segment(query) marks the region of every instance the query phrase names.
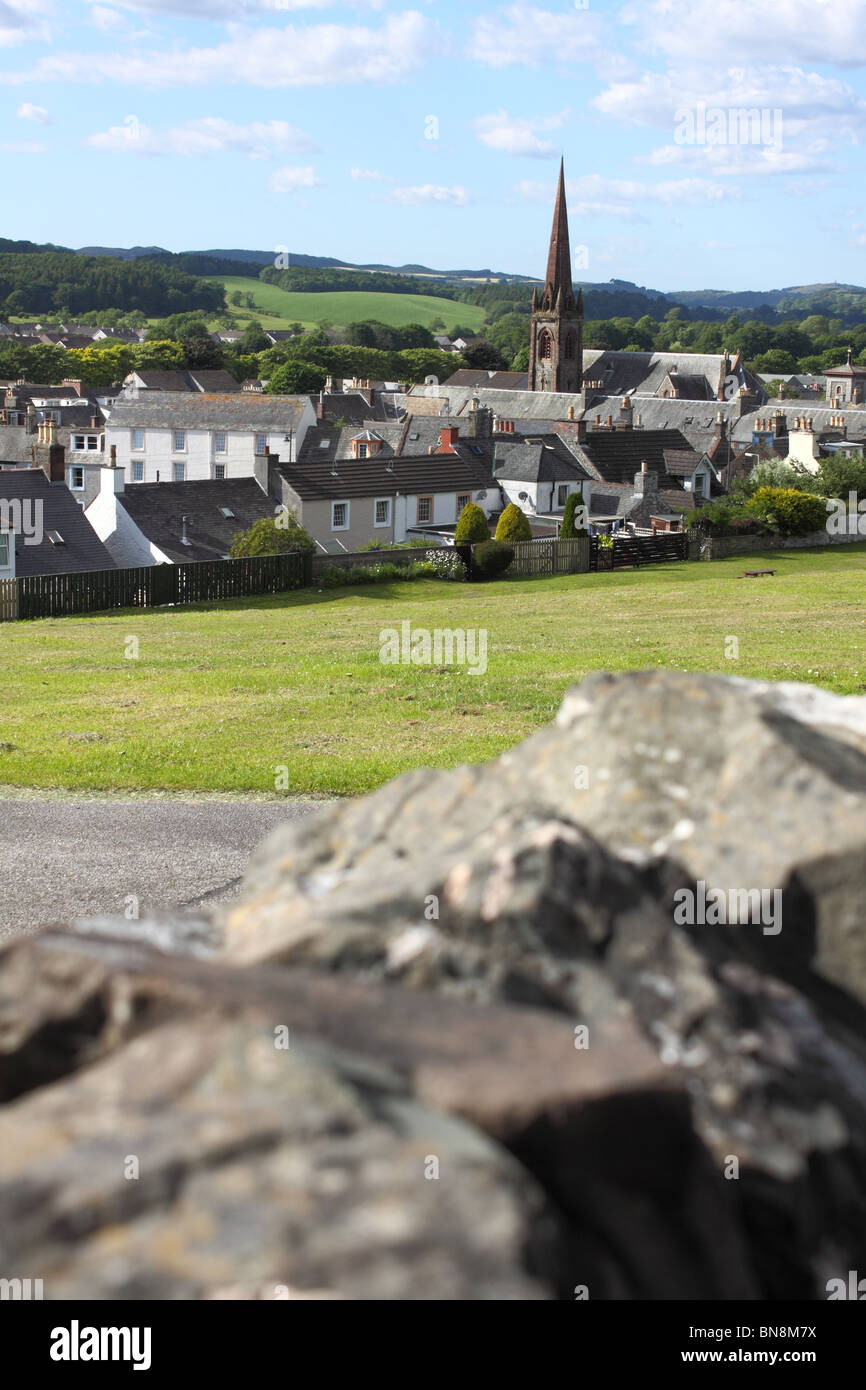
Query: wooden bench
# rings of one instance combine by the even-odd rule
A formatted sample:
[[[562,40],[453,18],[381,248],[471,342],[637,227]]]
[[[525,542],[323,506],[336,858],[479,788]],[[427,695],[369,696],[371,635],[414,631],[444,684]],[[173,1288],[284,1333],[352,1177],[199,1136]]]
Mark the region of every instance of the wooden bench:
[[[761,577],[769,575],[774,576],[776,571],[773,569],[761,569],[759,570],[745,571],[742,577]]]

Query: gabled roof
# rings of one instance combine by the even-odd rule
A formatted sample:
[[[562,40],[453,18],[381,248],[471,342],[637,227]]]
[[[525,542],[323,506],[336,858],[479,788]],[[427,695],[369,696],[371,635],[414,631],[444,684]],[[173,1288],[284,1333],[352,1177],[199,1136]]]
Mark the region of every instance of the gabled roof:
[[[532,437],[514,442],[498,440],[495,446],[495,475],[498,480],[510,482],[536,482],[583,481],[591,476],[558,436],[554,434],[541,437]]]
[[[119,398],[112,409],[108,425],[109,430],[132,428],[225,429],[273,432],[297,428],[305,411],[310,405],[308,396],[281,396],[238,391],[228,394],[161,392],[147,392],[136,399]]]
[[[41,506],[42,541],[38,544],[28,544],[24,535],[15,535],[16,575],[20,577],[80,572],[116,568],[115,562],[89,522],[80,506],[64,483],[50,483],[42,468],[0,470],[0,496],[8,502],[15,500]],[[63,544],[53,544],[48,533],[55,533],[62,537]],[[23,518],[27,521],[27,509],[23,509]]]
[[[285,481],[303,501],[408,494],[474,492],[495,487],[490,460],[448,454],[418,457],[381,458],[377,457],[361,460],[349,460],[334,464],[303,461],[293,464],[280,464],[279,471]]]
[[[128,485],[117,500],[144,535],[175,563],[190,561],[221,559],[229,553],[233,538],[239,532],[246,531],[257,520],[275,515],[276,503],[253,477],[220,481],[209,480]],[[183,516],[189,516],[188,530],[189,546],[182,545]],[[234,514],[226,518],[223,508]]]
[[[193,392],[226,393],[239,392],[242,386],[224,369],[190,369],[168,370],[134,369],[130,376],[135,376],[142,384],[145,389],[169,392]]]
[[[649,471],[658,475],[660,486],[666,481],[668,487],[676,487],[679,480],[668,473],[665,451],[690,451],[688,442],[679,430],[653,430],[635,429],[622,431],[590,431],[582,443],[574,445],[575,452],[588,466],[592,475],[606,483],[631,483],[645,460]]]

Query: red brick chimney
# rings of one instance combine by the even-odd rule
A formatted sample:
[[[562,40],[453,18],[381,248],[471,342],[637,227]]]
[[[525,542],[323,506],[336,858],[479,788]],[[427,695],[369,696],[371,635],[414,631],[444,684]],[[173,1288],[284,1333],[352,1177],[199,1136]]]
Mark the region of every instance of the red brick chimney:
[[[446,427],[441,430],[439,447],[437,453],[451,453],[456,452],[455,447],[459,439],[459,427]]]

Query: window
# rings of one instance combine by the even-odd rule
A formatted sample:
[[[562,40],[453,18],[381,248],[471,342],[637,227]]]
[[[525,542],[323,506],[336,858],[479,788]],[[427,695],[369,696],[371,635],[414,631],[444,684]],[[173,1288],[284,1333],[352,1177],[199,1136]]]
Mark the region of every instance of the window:
[[[65,541],[61,533],[54,531],[49,531],[46,533],[51,544],[56,546],[61,545],[65,545]]]
[[[173,433],[173,451],[178,452],[185,451],[186,447],[186,432],[182,430],[175,430]]]
[[[565,344],[565,355],[566,359],[573,359],[576,354],[576,336],[573,330],[569,330],[566,337]]]
[[[9,538],[8,533],[0,533],[0,569],[9,568]]]
[[[139,482],[143,481],[144,475],[144,464],[143,460],[133,460],[131,464],[132,472],[132,482]]]
[[[357,448],[357,457],[360,459],[368,457],[368,447],[367,443],[358,443]]]
[[[543,359],[550,359],[552,355],[552,337],[545,329],[540,336],[539,345],[539,356]]]
[[[349,522],[350,506],[348,501],[332,502],[332,530],[347,530],[349,526]]]
[[[458,521],[466,506],[471,503],[471,494],[457,494],[456,510],[456,514]]]
[[[185,464],[182,462],[175,462],[173,465],[173,480],[176,482],[180,482],[185,480]]]
[[[214,476],[215,480],[225,480],[225,465],[220,463],[214,465]]]
[[[255,437],[255,452],[256,456],[262,456],[265,454],[267,446],[267,435],[263,434],[257,434]]]
[[[73,449],[76,451],[84,451],[86,447],[86,437],[82,435],[75,435],[73,438]]]
[[[83,467],[74,466],[70,470],[70,480],[69,485],[71,490],[84,490],[84,475],[85,471]]]
[[[231,508],[225,506],[220,508],[222,515],[227,519],[234,519],[235,515]]]
[[[142,429],[133,429],[131,432],[132,437],[131,446],[133,450],[143,450],[145,447],[145,431]],[[178,447],[184,447],[182,445]]]
[[[214,436],[214,452],[219,454],[227,452],[227,435],[223,432],[217,432]]]
[[[557,507],[564,507],[568,496],[569,491],[568,484],[561,484],[558,486],[557,497]]]
[[[375,499],[375,514],[374,523],[376,527],[381,527],[390,525],[391,517],[391,498]]]
[[[430,522],[432,520],[433,508],[433,500],[432,496],[426,496],[417,498],[417,523],[421,524]]]

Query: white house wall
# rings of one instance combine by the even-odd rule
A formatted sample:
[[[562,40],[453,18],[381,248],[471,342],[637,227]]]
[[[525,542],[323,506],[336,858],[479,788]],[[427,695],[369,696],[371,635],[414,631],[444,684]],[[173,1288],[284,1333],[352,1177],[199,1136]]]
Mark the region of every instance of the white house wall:
[[[144,475],[135,481],[155,483],[159,473],[159,481],[174,482],[174,463],[185,464],[184,481],[207,480],[215,478],[215,464],[224,465],[226,479],[255,477],[256,459],[262,464],[262,456],[255,453],[256,436],[264,433],[270,453],[288,463],[290,454],[296,459],[309,428],[317,422],[312,406],[308,405],[304,411],[291,443],[285,441],[287,430],[261,431],[251,427],[243,431],[204,429],[186,429],[185,450],[176,452],[173,447],[175,428],[146,428],[144,450],[132,449],[132,431],[127,427],[112,427],[109,419],[106,428],[106,450],[109,455],[112,446],[116,447],[117,465],[123,469],[126,482],[132,483],[132,460],[144,461]],[[217,454],[215,450],[216,433],[224,433],[226,437],[226,452]]]

